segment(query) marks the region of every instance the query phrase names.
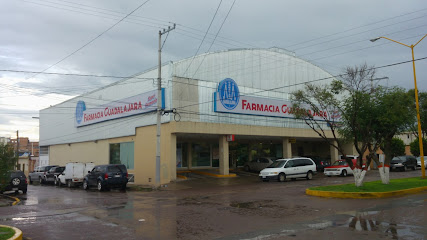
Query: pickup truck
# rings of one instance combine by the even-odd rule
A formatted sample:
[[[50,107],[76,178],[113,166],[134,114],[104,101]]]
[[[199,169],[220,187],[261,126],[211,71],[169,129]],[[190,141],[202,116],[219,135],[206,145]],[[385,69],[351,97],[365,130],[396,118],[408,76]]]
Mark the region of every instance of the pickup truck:
[[[45,183],[45,176],[48,171],[53,167],[57,167],[57,165],[49,165],[47,166],[40,166],[35,168],[33,172],[29,173],[28,180],[29,178],[29,183],[31,184],[35,181],[41,183]]]

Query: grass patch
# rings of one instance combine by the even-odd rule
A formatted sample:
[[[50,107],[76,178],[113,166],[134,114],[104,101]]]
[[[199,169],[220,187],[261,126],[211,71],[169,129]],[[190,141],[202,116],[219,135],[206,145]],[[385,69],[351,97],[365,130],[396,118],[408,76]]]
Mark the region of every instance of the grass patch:
[[[12,228],[0,227],[0,240],[6,240],[12,237],[13,235],[14,237],[15,232]]]
[[[393,179],[390,180],[390,184],[387,185],[382,183],[381,181],[365,182],[362,187],[356,187],[354,183],[349,184],[326,186],[314,187],[308,189],[312,190],[322,191],[343,192],[355,192],[359,193],[368,192],[386,192],[402,190],[421,187],[427,187],[427,179],[423,179],[418,177],[413,178]]]

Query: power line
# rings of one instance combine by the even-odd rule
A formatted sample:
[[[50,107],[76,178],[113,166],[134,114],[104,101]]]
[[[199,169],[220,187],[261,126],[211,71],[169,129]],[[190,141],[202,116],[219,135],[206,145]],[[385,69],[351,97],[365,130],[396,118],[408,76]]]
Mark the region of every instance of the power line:
[[[258,121],[261,119],[242,119],[242,117],[236,117],[230,116],[230,113],[224,113],[220,115],[216,114],[210,114],[190,111],[186,110],[182,110],[182,114],[190,114],[202,116],[209,116],[217,118],[228,118],[232,119],[232,118],[241,120],[246,121],[244,120],[251,121]],[[384,68],[393,66],[412,62],[412,60],[407,60],[409,61],[404,61],[396,63],[371,68],[370,70]],[[307,81],[302,83],[294,84],[292,85],[298,85],[321,81],[342,76],[346,74],[340,74],[342,75],[333,76],[326,78],[316,79],[311,81]],[[112,122],[108,124],[94,128],[89,129],[87,130],[91,132],[84,136],[89,136],[93,134],[93,130],[104,128],[108,126],[113,124],[117,124],[116,122]],[[80,134],[80,132],[76,132],[58,137],[48,139],[44,139],[44,141],[60,138],[64,138],[64,137],[73,135]],[[282,120],[272,120],[272,118],[267,116],[262,116],[266,119],[264,120],[270,122],[274,121],[285,124]],[[268,91],[272,90],[292,86],[287,84],[287,86],[283,86],[266,90],[262,90],[255,93]],[[195,105],[199,105],[208,103],[212,103],[214,101],[205,102],[191,105],[184,106],[177,109],[188,107]],[[126,122],[136,120],[132,118],[131,119],[125,120],[118,125],[128,123]],[[417,61],[427,59],[427,56],[422,58],[414,59]],[[70,141],[74,139],[66,139]],[[79,135],[79,138],[83,137]],[[47,114],[46,112],[42,114]],[[118,127],[114,129],[119,129]],[[250,95],[252,94],[247,94]]]
[[[93,42],[107,32],[116,26],[120,23],[130,15],[146,4],[146,3],[151,0],[147,0],[141,4],[136,8],[132,11],[117,22],[108,28],[91,40],[79,48],[74,51],[70,54],[66,56],[54,64],[50,66],[42,71],[40,72],[44,72],[47,70],[60,63],[66,59],[73,55]],[[34,77],[38,74],[36,74],[29,78],[32,78]]]
[[[427,10],[427,8],[424,8],[419,10],[403,14],[389,18],[378,21],[363,25],[352,28],[339,32],[338,32],[324,36],[312,39],[295,44],[287,46],[286,48],[288,48],[299,45],[314,41],[332,36],[333,36],[348,32],[365,27],[372,25],[378,24],[379,23],[388,21],[393,19],[412,14],[423,11]]]
[[[291,84],[268,89],[261,90],[256,92],[244,95],[245,96],[249,96],[257,94],[268,91],[271,91],[284,88],[311,83],[316,82],[322,81],[335,78],[340,77],[347,74],[340,74],[334,76],[316,79],[299,83]],[[385,65],[378,67],[374,67],[368,70],[372,70],[389,67],[393,66],[412,62],[412,60],[407,60],[409,61],[404,61],[396,63]],[[178,107],[177,109],[181,109],[198,105],[209,103],[213,103],[215,101],[211,100],[205,102]],[[422,57],[424,58],[419,58],[414,60],[414,61],[418,61],[427,59],[427,57]]]
[[[215,37],[211,43],[210,47],[209,48],[206,52],[209,52],[213,45],[217,37],[223,26],[231,11],[236,1],[237,0],[234,0],[227,14],[222,23],[215,36]],[[202,60],[193,74],[193,78],[194,76],[197,72],[202,64],[206,56],[205,54]]]
[[[211,21],[207,30],[206,31],[206,32],[197,50],[188,66],[183,75],[185,75],[187,72],[193,61],[195,57],[198,53],[208,33],[217,14],[222,2],[222,0],[220,0],[220,2]]]

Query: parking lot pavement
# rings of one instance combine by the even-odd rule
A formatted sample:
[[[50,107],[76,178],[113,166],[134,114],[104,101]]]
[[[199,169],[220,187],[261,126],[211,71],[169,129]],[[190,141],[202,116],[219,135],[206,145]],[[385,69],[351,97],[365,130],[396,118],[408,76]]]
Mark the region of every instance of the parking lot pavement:
[[[331,199],[314,197],[305,195],[305,188],[312,186],[352,183],[354,177],[327,177],[319,174],[309,181],[304,179],[282,183],[278,182],[263,182],[252,174],[246,174],[235,178],[221,179],[208,177],[172,183],[161,189],[170,191],[158,191],[146,192],[113,190],[108,192],[86,191],[79,189],[60,188],[50,185],[30,185],[26,195],[18,195],[22,201],[18,206],[1,208],[0,224],[18,227],[24,232],[24,236],[33,239],[56,239],[60,236],[67,236],[63,239],[92,239],[96,238],[111,239],[280,239],[290,237],[294,239],[305,239],[311,237],[337,239],[373,239],[384,238],[415,239],[419,236],[427,236],[422,223],[427,214],[425,206],[427,193],[386,199]],[[391,172],[391,178],[421,176],[421,170],[404,172]],[[366,181],[379,180],[378,172],[372,171],[367,174]],[[370,230],[370,222],[377,224]],[[366,222],[368,227],[364,228]]]

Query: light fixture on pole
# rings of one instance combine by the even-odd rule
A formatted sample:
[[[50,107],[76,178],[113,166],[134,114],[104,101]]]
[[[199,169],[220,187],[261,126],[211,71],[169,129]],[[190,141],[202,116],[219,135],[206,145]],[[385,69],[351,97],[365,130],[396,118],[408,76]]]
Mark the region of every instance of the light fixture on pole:
[[[419,109],[418,92],[417,88],[416,73],[415,66],[414,51],[414,47],[420,42],[427,36],[427,34],[426,34],[417,42],[413,45],[407,45],[391,39],[386,37],[379,37],[369,40],[372,42],[374,42],[382,38],[386,39],[404,46],[411,48],[412,54],[413,71],[414,77],[414,88],[415,92],[416,108],[417,117],[418,129],[418,133],[419,143],[421,162],[422,178],[425,178],[425,165],[424,161],[423,140],[422,136],[421,125]]]

